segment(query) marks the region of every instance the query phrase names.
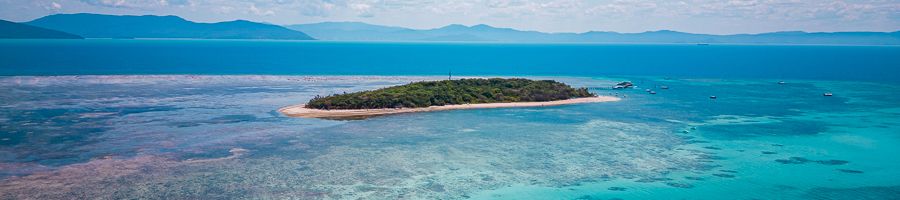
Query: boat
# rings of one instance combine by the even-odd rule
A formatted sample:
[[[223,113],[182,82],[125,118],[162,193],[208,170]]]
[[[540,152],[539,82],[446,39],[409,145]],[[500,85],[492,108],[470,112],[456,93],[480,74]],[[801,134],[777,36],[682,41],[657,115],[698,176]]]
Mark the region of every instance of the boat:
[[[660,86],[660,89],[669,89],[669,87],[664,85],[665,86]]]
[[[649,91],[649,94],[656,94],[656,92],[654,91]]]
[[[647,92],[651,92],[651,90],[649,89],[644,90]]]
[[[621,82],[612,87],[614,88],[612,89],[625,89],[630,88],[635,86],[629,81],[624,81],[626,82]]]
[[[830,96],[832,96],[834,95],[830,92],[826,92],[822,95],[828,97]]]
[[[783,81],[779,81],[778,84],[785,84],[785,82]]]
[[[711,96],[708,98],[713,99],[717,99],[717,96]]]

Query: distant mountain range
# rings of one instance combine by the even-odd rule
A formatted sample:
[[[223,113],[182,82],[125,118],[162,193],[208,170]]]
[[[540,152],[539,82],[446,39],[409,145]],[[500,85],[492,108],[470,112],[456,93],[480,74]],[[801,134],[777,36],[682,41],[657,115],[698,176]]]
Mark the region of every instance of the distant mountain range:
[[[253,22],[242,20],[214,23],[199,23],[186,20],[176,16],[123,16],[92,14],[57,14],[41,18],[25,23],[29,25],[67,32],[88,38],[185,38],[208,39],[268,39],[291,40],[313,40],[313,38],[300,31],[288,29],[281,26]]]
[[[530,31],[522,31],[506,28],[497,28],[485,25],[478,25],[469,27],[455,24],[435,29],[419,30],[400,27],[382,26],[369,24],[358,22],[325,22],[321,23],[292,25],[285,26],[291,29],[305,32],[318,38],[324,40],[374,41],[488,41],[511,42],[561,42],[558,40],[548,40],[547,35],[555,35],[545,33]]]
[[[42,38],[49,39],[82,39],[82,37],[72,34],[59,31],[42,28],[29,25],[2,20],[0,20],[0,38],[30,39]]]
[[[601,32],[595,31],[580,33],[549,33],[493,27],[485,24],[470,26],[454,24],[439,28],[422,30],[399,27],[374,25],[358,22],[328,22],[282,26],[240,20],[215,23],[197,23],[175,16],[124,16],[93,14],[58,14],[46,16],[26,23],[17,23],[0,20],[0,38],[173,38],[216,39],[257,39],[310,40],[316,39],[342,41],[471,41],[529,43],[687,43],[705,44],[722,43],[749,44],[824,44],[847,45],[900,45],[900,32],[781,32],[754,34],[719,35],[687,33],[667,30],[634,33]]]
[[[752,44],[845,44],[868,45],[900,45],[900,32],[840,32],[826,33],[790,32],[779,32],[756,34],[717,35],[688,33],[666,30],[635,33],[599,32],[595,31],[582,33],[548,33],[533,31],[524,31],[508,28],[500,28],[484,25],[465,26],[456,24],[434,29],[419,30],[399,27],[382,26],[356,22],[324,22],[322,23],[291,25],[285,26],[291,29],[305,32],[314,37],[324,40],[381,41],[482,41],[505,42],[560,42],[583,43],[729,43]]]

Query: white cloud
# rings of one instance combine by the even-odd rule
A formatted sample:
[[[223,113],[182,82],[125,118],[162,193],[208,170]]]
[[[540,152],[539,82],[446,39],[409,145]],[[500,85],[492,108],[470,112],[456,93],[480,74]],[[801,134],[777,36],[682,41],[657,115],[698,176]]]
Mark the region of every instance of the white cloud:
[[[251,5],[249,8],[249,9],[253,14],[258,15],[265,16],[274,15],[275,13],[274,11],[270,10],[264,10],[257,8],[255,4],[251,4]]]

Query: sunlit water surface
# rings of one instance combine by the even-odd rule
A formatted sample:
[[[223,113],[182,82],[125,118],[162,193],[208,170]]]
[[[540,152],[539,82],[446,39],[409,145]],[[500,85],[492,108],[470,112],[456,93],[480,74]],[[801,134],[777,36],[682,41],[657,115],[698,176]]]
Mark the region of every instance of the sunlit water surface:
[[[423,80],[445,79],[435,76],[82,76],[0,77],[0,198],[35,198],[39,199],[156,198],[203,199],[229,198],[366,199],[802,199],[900,199],[900,103],[900,86],[882,83],[794,80],[780,86],[775,80],[695,79],[640,77],[527,77],[537,79],[554,79],[604,95],[627,95],[622,101],[550,107],[469,110],[393,115],[353,121],[287,118],[274,111],[280,107],[304,102],[313,96],[365,90]],[[640,88],[625,90],[608,90],[609,86],[623,80],[633,80]],[[645,89],[664,85],[671,89],[654,89],[658,95],[646,94]],[[834,92],[834,97],[823,97],[822,92]]]

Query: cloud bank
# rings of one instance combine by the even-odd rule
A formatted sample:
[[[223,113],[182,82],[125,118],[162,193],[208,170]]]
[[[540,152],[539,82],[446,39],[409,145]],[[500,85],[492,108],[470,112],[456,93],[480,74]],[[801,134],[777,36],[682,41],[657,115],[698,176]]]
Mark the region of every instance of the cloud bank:
[[[727,34],[796,30],[811,31],[893,31],[900,29],[900,0],[683,0],[679,1],[665,0],[417,0],[0,0],[0,18],[15,21],[25,21],[53,13],[78,13],[178,15],[196,21],[220,21],[242,19],[280,24],[291,24],[330,21],[355,21],[416,28],[433,28],[451,24],[487,24],[504,27],[551,32],[581,32],[593,30],[604,31],[635,32],[666,29],[702,33]]]

